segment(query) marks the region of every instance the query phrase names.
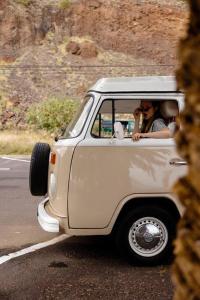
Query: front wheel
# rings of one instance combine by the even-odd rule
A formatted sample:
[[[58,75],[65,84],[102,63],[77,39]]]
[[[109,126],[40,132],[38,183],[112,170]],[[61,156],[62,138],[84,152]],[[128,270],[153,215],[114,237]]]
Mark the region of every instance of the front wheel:
[[[122,254],[131,262],[139,262],[145,264],[153,264],[164,263],[172,254],[172,242],[175,236],[176,228],[176,224],[177,220],[167,211],[162,208],[149,206],[139,207],[132,210],[121,220],[116,229],[115,234],[115,239],[117,247]]]

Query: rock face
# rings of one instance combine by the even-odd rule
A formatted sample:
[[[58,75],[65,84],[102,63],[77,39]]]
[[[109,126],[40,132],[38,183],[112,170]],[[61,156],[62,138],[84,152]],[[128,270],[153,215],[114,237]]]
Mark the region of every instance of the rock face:
[[[0,0],[0,59],[2,63],[0,69],[0,91],[3,101],[11,103],[14,107],[18,106],[23,113],[32,102],[53,97],[63,97],[67,96],[75,98],[84,95],[84,91],[99,78],[111,76],[156,75],[169,75],[173,73],[176,63],[176,45],[181,35],[187,19],[187,12],[183,4],[177,6],[176,1],[168,0],[141,0],[71,0],[71,5],[65,9],[59,7],[60,0],[30,0],[28,5],[17,4],[18,1],[10,0]],[[18,96],[18,102],[14,101],[13,94]],[[20,115],[20,120],[24,117]]]
[[[30,20],[30,16],[26,11],[24,15],[20,15],[17,8],[15,6],[5,5],[1,7],[0,16],[0,40],[1,58],[6,59],[13,59],[17,57],[19,49],[33,42],[35,38],[34,25],[31,19]]]
[[[98,53],[98,52],[97,48],[94,43],[86,41],[81,43],[77,43],[77,42],[72,41],[70,42],[69,42],[66,48],[66,50],[70,53],[74,55],[80,55],[83,59],[87,59],[97,57]]]
[[[177,44],[177,36],[180,36],[183,28],[183,22],[185,18],[185,12],[174,8],[173,6],[159,5],[150,2],[130,1],[127,0],[111,2],[107,1],[98,1],[84,0],[79,2],[71,8],[70,17],[67,25],[69,26],[71,34],[81,36],[87,35],[91,36],[96,43],[107,50],[112,49],[112,50],[133,55],[137,57],[145,57],[149,56],[159,63],[168,64],[176,61],[176,52],[174,51]]]
[[[94,43],[88,42],[84,42],[83,44],[82,42],[81,49],[81,55],[83,59],[92,58],[97,56],[98,55],[98,51],[97,48]]]
[[[27,7],[20,5],[13,1],[7,1],[3,2],[0,6],[0,58],[5,60],[9,59],[14,59],[20,56],[24,47],[31,46],[39,45],[41,40],[45,39],[46,35],[49,31],[55,31],[56,20],[62,20],[62,16],[63,12],[51,6],[38,7],[35,3]]]
[[[89,36],[101,47],[106,50],[112,50],[133,55],[137,57],[145,57],[150,55],[156,61],[160,63],[174,63],[176,59],[176,54],[175,49],[177,42],[177,36],[181,35],[186,14],[184,10],[178,9],[174,6],[158,5],[154,3],[142,1],[143,2],[126,0],[122,1],[94,0],[83,0],[72,2],[71,6],[67,9],[59,9],[59,5],[44,5],[43,1],[31,1],[28,7],[17,4],[13,1],[2,1],[0,5],[0,49],[1,57],[16,57],[20,55],[20,50],[27,46],[39,44],[46,36],[50,32],[56,33],[57,37],[57,41],[61,40],[66,36]],[[90,45],[84,45],[83,53],[91,51],[90,55],[95,56],[95,49],[91,50]]]
[[[70,42],[69,42],[66,48],[66,50],[70,53],[74,55],[80,55],[80,44],[76,42],[72,41]]]

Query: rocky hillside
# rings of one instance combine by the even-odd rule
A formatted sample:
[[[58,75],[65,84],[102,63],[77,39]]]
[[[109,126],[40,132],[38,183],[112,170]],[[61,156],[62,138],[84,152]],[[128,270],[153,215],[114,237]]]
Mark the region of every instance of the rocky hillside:
[[[61,98],[67,96],[77,98],[82,97],[88,86],[101,77],[110,76],[125,76],[151,74],[172,74],[177,64],[176,55],[177,42],[184,33],[184,28],[187,21],[187,10],[183,1],[147,0],[58,0],[0,0],[0,65],[1,97],[0,102],[1,120],[4,124],[8,118],[15,117],[18,108],[16,123],[20,123],[23,113],[31,103],[55,96]]]

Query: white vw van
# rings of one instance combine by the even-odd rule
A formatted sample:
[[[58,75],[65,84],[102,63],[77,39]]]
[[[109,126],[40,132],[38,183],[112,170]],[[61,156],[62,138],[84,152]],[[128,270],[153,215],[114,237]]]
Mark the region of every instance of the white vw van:
[[[176,224],[182,213],[183,209],[172,191],[172,187],[176,180],[186,172],[186,162],[177,155],[174,138],[143,138],[133,142],[132,135],[135,123],[133,113],[140,105],[141,101],[151,101],[159,104],[161,114],[167,125],[174,120],[184,105],[184,95],[176,89],[175,79],[171,77],[134,77],[132,78],[105,78],[98,81],[88,92],[77,114],[62,136],[55,143],[51,148],[48,144],[38,143],[34,147],[31,160],[30,175],[30,190],[33,195],[44,197],[38,208],[38,220],[43,229],[50,232],[65,232],[70,235],[107,235],[112,234],[118,248],[128,259],[146,264],[162,262],[172,253],[172,241],[175,235]]]

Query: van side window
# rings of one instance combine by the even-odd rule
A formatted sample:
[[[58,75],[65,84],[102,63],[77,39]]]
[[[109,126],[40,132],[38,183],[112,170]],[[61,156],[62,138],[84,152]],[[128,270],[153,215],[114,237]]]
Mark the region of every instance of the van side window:
[[[95,138],[110,138],[114,136],[114,123],[119,121],[122,125],[124,130],[124,137],[131,138],[135,129],[138,132],[144,132],[153,131],[151,128],[156,122],[149,125],[149,129],[144,131],[144,124],[148,123],[145,119],[145,114],[147,114],[147,109],[142,111],[141,105],[145,102],[150,102],[158,108],[156,114],[158,121],[163,122],[163,126],[168,127],[171,132],[171,138],[177,128],[176,120],[179,112],[178,107],[177,101],[173,100],[150,100],[141,99],[143,100],[131,99],[118,99],[114,100],[108,99],[109,100],[104,100],[96,116],[94,123],[92,127],[91,135]],[[140,115],[139,124],[137,119],[135,121],[135,113],[133,113],[139,109],[141,111]],[[154,126],[154,132],[156,127]]]
[[[123,125],[125,137],[131,137],[134,126],[133,110],[139,103],[139,101],[135,100],[106,100],[102,103],[101,107],[96,116],[95,121],[93,125],[91,135],[95,138],[111,138],[114,134],[114,124],[115,122],[119,122]]]
[[[113,112],[112,114],[113,101],[111,100],[108,100],[104,101],[95,119],[95,121],[92,128],[92,136],[96,138],[107,138],[112,137],[113,133]]]

